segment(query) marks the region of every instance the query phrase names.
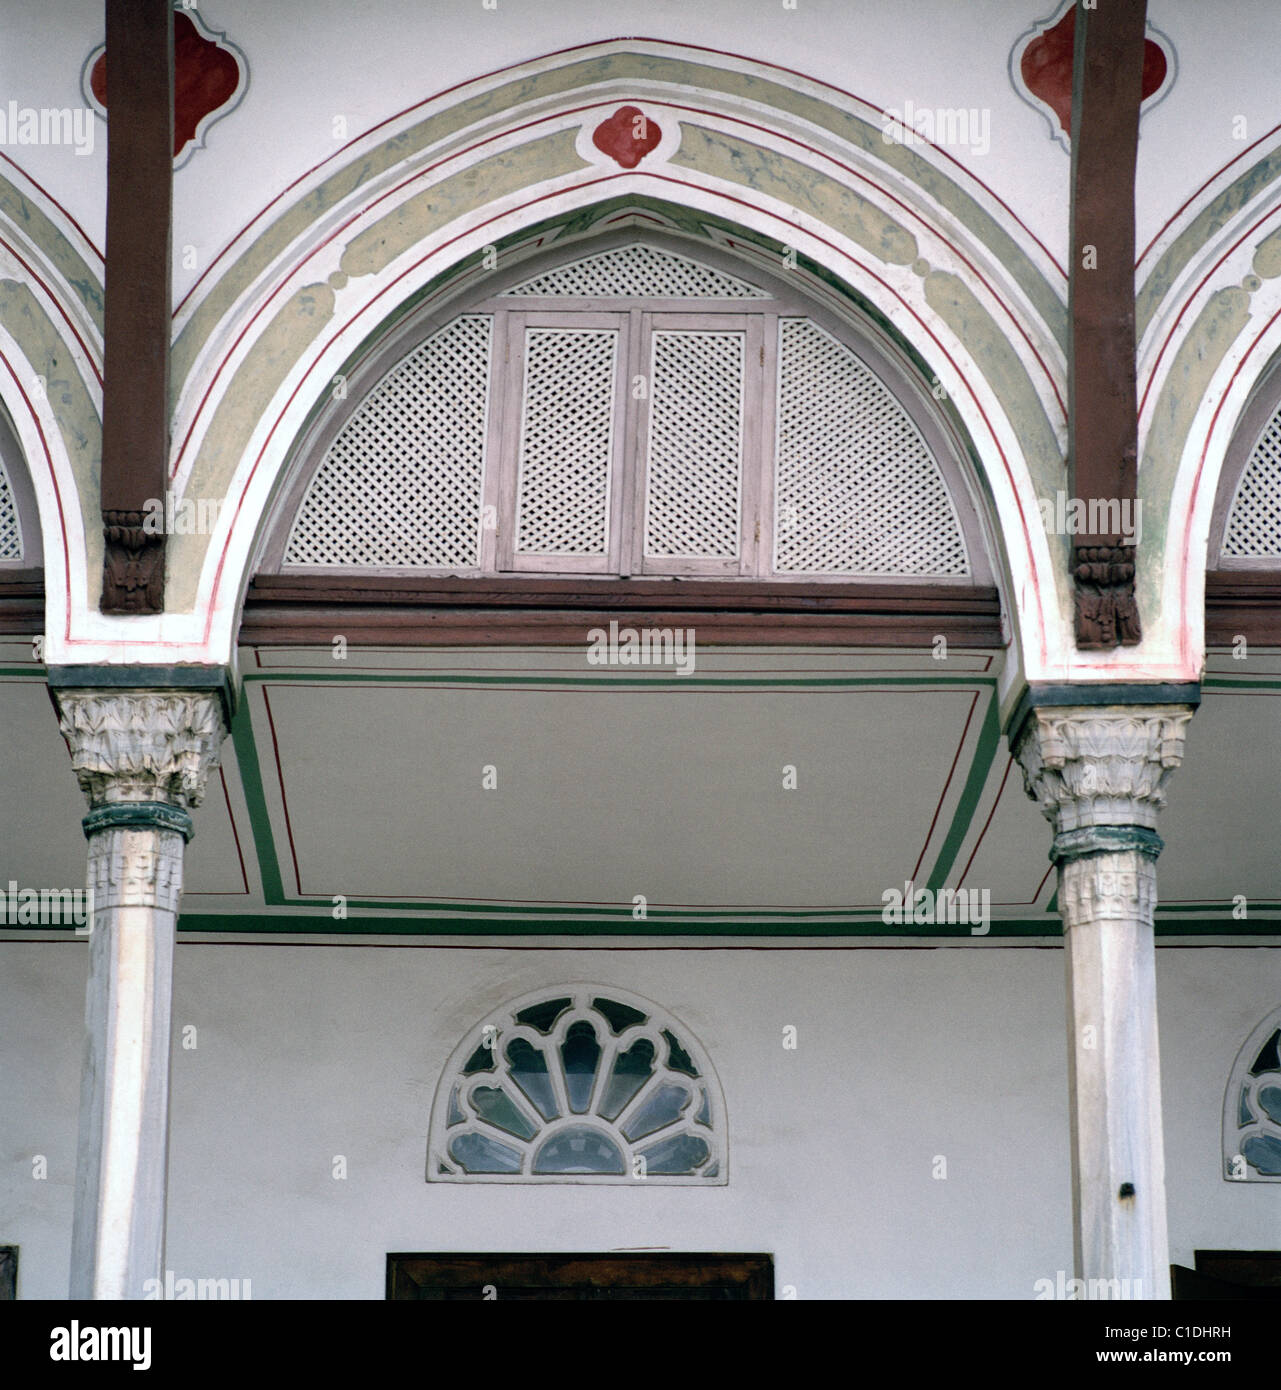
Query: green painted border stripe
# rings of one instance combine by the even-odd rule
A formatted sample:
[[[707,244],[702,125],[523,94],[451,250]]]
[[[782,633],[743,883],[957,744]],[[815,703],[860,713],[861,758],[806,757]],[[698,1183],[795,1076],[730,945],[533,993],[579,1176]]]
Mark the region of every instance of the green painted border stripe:
[[[236,755],[265,901],[268,906],[284,904],[284,890],[277,852],[267,807],[248,699],[241,701],[232,722],[231,736]]]
[[[756,921],[699,926],[683,923],[599,924],[593,929],[557,921],[531,923],[497,919],[487,922],[465,921],[446,917],[424,920],[401,917],[350,919],[340,924],[327,915],[295,914],[278,916],[184,913],[179,920],[179,931],[258,935],[536,937],[556,936],[623,940],[648,937],[726,937],[782,939],[876,937],[934,944],[947,941],[979,941],[997,938],[1063,938],[1058,920],[1020,919],[993,921],[985,937],[974,937],[965,926],[929,931],[887,926],[878,920],[789,925]],[[1189,921],[1156,922],[1156,938],[1209,937],[1275,937],[1281,947],[1281,919],[1251,923],[1202,918]],[[74,936],[74,927],[37,926],[21,928],[50,938]]]
[[[1001,737],[995,690],[989,696],[969,772],[950,827],[926,886],[932,892],[942,887],[951,871],[960,849],[971,827],[983,790],[989,778]]]
[[[556,676],[498,674],[494,675],[411,673],[400,675],[360,672],[316,672],[249,673],[244,677],[245,683],[360,683],[372,686],[394,684],[506,685],[516,687],[527,685],[569,686],[607,689],[611,687],[669,689],[742,687],[778,689],[807,688],[855,688],[865,686],[917,686],[942,689],[979,685],[996,691],[997,678],[984,674],[951,676],[805,677],[708,677],[667,675],[620,677],[610,675]]]
[[[545,685],[585,687],[605,691],[616,688],[682,689],[693,685],[708,688],[850,688],[903,685],[938,689],[975,688],[988,695],[988,708],[978,749],[982,749],[989,717],[995,718],[997,678],[984,676],[761,678],[655,676],[651,677],[548,677],[501,674],[483,677],[408,673],[402,676],[354,671],[350,672],[247,672],[245,681],[263,685],[307,682],[319,687],[334,682],[376,687],[383,685],[483,685],[514,688]],[[331,907],[324,899],[287,897],[277,844],[268,810],[256,743],[249,714],[250,700],[242,700],[232,731],[267,907]],[[424,904],[411,900],[376,902],[348,897],[348,908],[421,911]],[[597,917],[614,912],[631,922],[631,905],[621,905],[616,909],[595,907],[554,909],[562,916]],[[713,921],[741,916],[741,911],[710,910],[679,913],[682,920]],[[448,911],[459,914],[494,912],[492,905],[450,904],[441,905]],[[545,906],[505,905],[501,910],[510,916],[546,914]],[[965,826],[957,830],[959,808],[940,858],[958,832],[963,839]],[[807,910],[772,915],[809,919],[819,914]],[[974,777],[972,769],[963,796],[968,793]],[[659,908],[649,918],[658,921]]]

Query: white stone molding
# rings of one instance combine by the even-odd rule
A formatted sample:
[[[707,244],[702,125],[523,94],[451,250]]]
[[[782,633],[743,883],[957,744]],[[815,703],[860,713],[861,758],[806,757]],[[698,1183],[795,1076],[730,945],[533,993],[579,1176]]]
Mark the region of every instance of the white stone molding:
[[[1034,708],[1029,714],[1013,750],[1022,767],[1025,788],[1054,828],[1057,837],[1090,827],[1131,826],[1154,830],[1158,812],[1165,805],[1165,784],[1170,771],[1181,764],[1186,726],[1192,715],[1192,706],[1086,706]],[[1100,838],[1097,844],[1081,843],[1075,852],[1090,853],[1113,847]]]
[[[217,765],[219,745],[227,732],[219,697],[215,692],[156,691],[127,691],[104,689],[64,689],[56,692],[62,732],[68,743],[76,776],[93,810],[112,803],[157,802],[185,810],[200,805],[210,772]]]

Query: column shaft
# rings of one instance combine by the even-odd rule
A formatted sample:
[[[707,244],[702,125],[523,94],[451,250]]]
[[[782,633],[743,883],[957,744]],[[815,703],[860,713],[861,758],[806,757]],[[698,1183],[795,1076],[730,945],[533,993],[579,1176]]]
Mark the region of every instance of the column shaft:
[[[106,1299],[142,1298],[147,1279],[163,1279],[171,1004],[174,943],[182,869],[183,837],[171,830],[111,827],[95,831],[89,842],[89,881],[94,893],[89,975],[86,992],[86,1044],[82,1083],[72,1255],[71,1297]]]
[[[1150,856],[1134,850],[1086,857],[1061,865],[1058,884],[1064,919],[1068,1018],[1075,1260],[1077,1276],[1095,1296],[1166,1299],[1170,1292],[1156,1000],[1153,914],[1156,888],[1155,866]]]
[[[1059,870],[1058,902],[1064,925],[1066,969],[1075,1273],[1085,1298],[1170,1298],[1155,973],[1156,859],[1163,847],[1154,829],[1169,772],[1181,763],[1185,728],[1193,712],[1189,705],[1065,706],[1034,707],[1010,740],[1028,790],[1056,831],[1051,856]]]

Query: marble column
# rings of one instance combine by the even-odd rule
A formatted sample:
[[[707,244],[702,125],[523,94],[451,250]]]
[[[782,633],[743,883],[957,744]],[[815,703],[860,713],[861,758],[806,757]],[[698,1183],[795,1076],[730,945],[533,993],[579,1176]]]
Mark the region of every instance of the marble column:
[[[53,691],[74,769],[91,808],[84,819],[93,902],[72,1246],[71,1298],[140,1299],[149,1280],[163,1277],[167,1166],[172,966],[185,845],[192,835],[189,811],[200,802],[226,730],[222,701],[216,692],[63,688]]]
[[[1084,1297],[1169,1299],[1170,1292],[1155,975],[1154,914],[1157,900],[1156,861],[1163,845],[1155,829],[1169,772],[1180,764],[1191,706],[1034,707],[1012,740],[1027,790],[1051,823],[1066,955],[1072,1169],[1076,1278],[1085,1281]]]

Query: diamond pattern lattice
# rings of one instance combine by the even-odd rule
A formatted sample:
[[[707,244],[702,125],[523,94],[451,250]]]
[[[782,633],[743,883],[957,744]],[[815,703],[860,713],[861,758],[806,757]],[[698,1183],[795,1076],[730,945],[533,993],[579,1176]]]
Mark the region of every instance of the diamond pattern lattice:
[[[526,330],[524,393],[519,464],[516,553],[527,555],[605,556],[608,552],[608,525],[615,411],[615,373],[619,334],[613,329],[530,328]]]
[[[1232,506],[1223,544],[1223,556],[1238,558],[1281,557],[1281,409],[1269,421],[1253,451],[1243,472]]]
[[[338,433],[312,480],[289,537],[283,560],[284,565],[476,568],[479,564],[481,503],[487,429],[492,318],[468,314],[455,319],[415,349],[378,383]]]
[[[6,470],[0,462],[0,561],[19,561],[23,559],[24,551],[15,497]]]
[[[557,267],[504,292],[503,296],[610,297],[770,299],[771,295],[754,286],[697,261],[649,246],[636,244],[606,251]]]
[[[737,332],[658,331],[653,334],[652,391],[647,476],[645,555],[654,558],[681,557],[735,558],[738,554],[742,461],[744,357],[744,334]]]
[[[957,515],[942,477],[914,423],[886,386],[846,347],[807,318],[780,320],[780,360],[776,470],[775,571],[783,573],[831,573],[873,575],[969,575],[969,558]]]

